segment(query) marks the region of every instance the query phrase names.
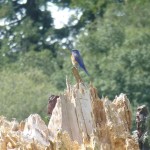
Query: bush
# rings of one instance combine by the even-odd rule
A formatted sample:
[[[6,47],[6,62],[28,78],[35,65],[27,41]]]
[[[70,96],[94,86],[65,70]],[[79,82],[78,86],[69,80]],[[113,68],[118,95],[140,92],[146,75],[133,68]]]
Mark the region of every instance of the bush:
[[[16,72],[10,69],[6,69],[0,72],[1,76],[0,77],[0,115],[3,115],[9,118],[17,118],[17,120],[21,120],[26,118],[27,117],[32,113],[37,113],[41,115],[43,117],[47,115],[46,112],[48,98],[51,93],[55,94],[56,90],[56,89],[52,87],[54,86],[49,84],[50,80],[42,71],[35,68],[31,68],[27,70],[29,71],[23,72]]]

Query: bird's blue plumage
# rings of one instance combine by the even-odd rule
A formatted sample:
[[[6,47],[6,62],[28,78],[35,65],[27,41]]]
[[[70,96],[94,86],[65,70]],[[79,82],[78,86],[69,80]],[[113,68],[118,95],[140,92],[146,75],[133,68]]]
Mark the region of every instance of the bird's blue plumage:
[[[89,75],[88,71],[87,71],[82,58],[79,51],[77,50],[72,50],[72,58],[73,56],[75,60],[78,65],[85,71],[87,75]]]

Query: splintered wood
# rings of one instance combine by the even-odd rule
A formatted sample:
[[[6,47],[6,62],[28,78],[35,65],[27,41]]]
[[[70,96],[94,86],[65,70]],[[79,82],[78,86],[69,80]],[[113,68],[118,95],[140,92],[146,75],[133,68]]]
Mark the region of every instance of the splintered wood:
[[[15,120],[8,122],[5,117],[0,117],[0,150],[65,150],[139,150],[138,143],[133,137],[130,133],[131,125],[131,112],[130,103],[125,94],[121,94],[112,102],[106,98],[101,99],[98,97],[96,89],[91,85],[87,87],[82,83],[72,86],[67,82],[67,90],[57,98],[57,102],[52,112],[51,118],[49,122],[48,127],[37,113],[29,116],[26,120],[19,123]]]

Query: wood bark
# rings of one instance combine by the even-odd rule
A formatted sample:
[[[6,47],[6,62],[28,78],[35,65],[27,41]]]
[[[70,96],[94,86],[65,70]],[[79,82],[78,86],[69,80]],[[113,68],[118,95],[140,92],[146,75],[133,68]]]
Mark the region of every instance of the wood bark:
[[[143,106],[139,106],[137,109],[136,118],[136,122],[137,132],[136,132],[139,144],[140,150],[150,150],[150,122],[149,111],[147,107],[145,106],[147,105],[141,105]]]
[[[91,150],[139,150],[138,141],[132,136],[130,132],[131,128],[131,108],[130,103],[128,99],[125,94],[121,94],[112,101],[110,101],[107,97],[100,99],[98,96],[96,88],[93,87],[93,85],[87,86],[81,82],[77,78],[78,83],[72,87],[67,79],[66,83],[67,87],[63,94],[60,94],[54,107],[48,126],[44,122],[38,114],[33,114],[29,116],[26,120],[19,123],[15,120],[8,122],[5,117],[0,117],[0,150],[5,150],[9,149],[13,150],[17,150],[21,149],[26,150]]]

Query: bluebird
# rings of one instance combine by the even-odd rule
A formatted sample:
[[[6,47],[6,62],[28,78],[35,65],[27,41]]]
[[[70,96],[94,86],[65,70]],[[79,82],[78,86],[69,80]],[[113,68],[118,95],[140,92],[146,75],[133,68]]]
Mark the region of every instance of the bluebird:
[[[79,51],[77,50],[73,50],[71,51],[72,53],[71,57],[72,63],[76,68],[78,66],[84,70],[87,75],[89,75],[88,71],[86,69],[82,58]]]

